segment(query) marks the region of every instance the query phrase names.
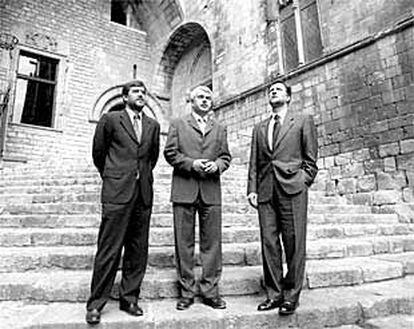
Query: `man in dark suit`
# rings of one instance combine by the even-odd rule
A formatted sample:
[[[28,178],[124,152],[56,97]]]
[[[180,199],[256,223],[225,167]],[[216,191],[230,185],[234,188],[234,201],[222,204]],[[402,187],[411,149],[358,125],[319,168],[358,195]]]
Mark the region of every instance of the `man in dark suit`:
[[[172,182],[171,200],[173,204],[176,264],[181,296],[176,306],[178,310],[185,310],[193,304],[196,291],[194,270],[195,217],[197,212],[199,217],[200,245],[200,251],[202,266],[202,272],[200,280],[200,291],[203,298],[203,303],[217,309],[226,309],[226,304],[219,294],[218,284],[222,270],[221,229],[221,194],[220,175],[229,167],[231,156],[228,149],[226,129],[216,121],[210,118],[209,112],[212,106],[212,93],[210,89],[204,86],[199,86],[192,91],[190,96],[192,107],[192,113],[172,122],[170,126],[164,152],[167,162],[174,167]]]
[[[87,303],[86,321],[90,324],[96,324],[100,322],[100,313],[109,298],[120,261],[122,249],[124,249],[122,265],[122,277],[119,289],[120,301],[120,309],[134,316],[139,316],[144,313],[137,303],[147,263],[149,226],[153,197],[153,178],[152,171],[156,164],[159,154],[159,142],[160,126],[158,122],[144,114],[142,110],[146,103],[147,89],[142,81],[133,81],[123,86],[122,93],[126,109],[104,114],[97,125],[93,141],[93,161],[103,180],[101,197],[102,205],[102,219],[99,231],[91,288],[91,294]]]
[[[316,163],[318,150],[316,129],[311,116],[293,113],[289,106],[291,98],[291,88],[283,82],[279,81],[272,84],[269,89],[269,102],[273,111],[272,116],[256,125],[253,130],[248,180],[248,199],[251,205],[258,209],[261,234],[264,282],[267,295],[267,299],[258,306],[259,312],[279,307],[279,314],[284,315],[293,314],[298,305],[299,297],[303,283],[305,267],[308,188],[312,183],[317,173]],[[281,235],[287,263],[287,274],[283,276],[282,260]]]

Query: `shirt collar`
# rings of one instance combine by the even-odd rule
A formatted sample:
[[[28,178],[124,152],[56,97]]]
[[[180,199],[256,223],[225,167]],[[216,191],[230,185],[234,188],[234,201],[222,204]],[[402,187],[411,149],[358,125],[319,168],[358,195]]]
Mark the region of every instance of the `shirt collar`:
[[[207,121],[207,115],[203,117],[196,113],[197,112],[192,111],[191,113],[197,122],[201,121],[200,120],[204,122],[205,124]]]
[[[138,116],[139,119],[142,119],[142,112],[136,112],[128,108],[126,108],[126,110],[132,122],[135,118],[135,116]]]
[[[274,119],[275,114],[277,114],[279,117],[279,122],[282,124],[283,123],[287,113],[287,107],[283,107],[279,112],[275,113],[272,113],[271,116],[271,120],[275,120]]]

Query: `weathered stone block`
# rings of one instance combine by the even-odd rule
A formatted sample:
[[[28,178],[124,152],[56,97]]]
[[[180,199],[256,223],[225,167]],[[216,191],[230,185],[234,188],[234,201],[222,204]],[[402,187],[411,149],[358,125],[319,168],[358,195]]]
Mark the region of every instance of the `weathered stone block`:
[[[150,231],[150,237],[149,241],[150,245],[159,246],[170,246],[174,245],[174,234],[172,230],[169,230],[164,229],[160,230],[154,230]]]
[[[373,247],[371,242],[361,241],[353,241],[353,243],[348,244],[346,247],[346,253],[348,257],[368,256],[373,254]]]
[[[352,163],[344,165],[341,168],[342,177],[346,178],[347,177],[356,177],[364,175],[364,168],[363,163],[359,162],[352,162]]]
[[[329,169],[333,167],[334,165],[335,158],[333,156],[329,156],[324,158],[324,167],[327,169]]]
[[[359,284],[363,282],[361,270],[357,267],[347,266],[330,267],[324,268],[323,266],[318,270],[313,270],[308,272],[307,277],[308,287],[312,289],[313,288],[319,288],[333,286],[339,286],[348,285]]]
[[[407,187],[402,189],[404,190],[402,191],[403,195],[403,201],[406,202],[410,203],[414,203],[414,191],[413,187]]]
[[[354,161],[361,162],[366,161],[364,160],[369,160],[371,157],[369,150],[370,149],[364,148],[362,149],[358,149],[360,150],[353,151],[353,157]]]
[[[358,193],[351,195],[351,202],[356,205],[368,205],[368,206],[372,204],[372,193],[367,192],[365,193]]]
[[[62,269],[76,270],[83,269],[91,269],[93,262],[93,254],[86,254],[82,255],[80,254],[76,255],[54,254],[45,258],[45,263],[41,264],[45,267],[52,267],[52,268],[56,267]]]
[[[245,254],[243,250],[231,250],[224,253],[223,258],[223,263],[227,265],[245,265]]]
[[[262,257],[260,247],[259,245],[256,246],[246,247],[245,252],[245,261],[247,265],[253,266],[262,264]]]
[[[338,245],[326,245],[320,244],[314,243],[316,244],[308,244],[306,253],[307,259],[313,259],[336,258],[340,258],[345,257],[346,253],[346,249],[344,246]]]
[[[403,140],[400,142],[401,154],[412,153],[414,152],[414,139],[406,139],[408,140]]]
[[[404,170],[411,171],[414,166],[414,156],[413,156],[410,154],[404,154],[396,157],[397,161],[397,166],[398,170]]]
[[[389,242],[389,246],[390,252],[395,253],[402,253],[404,250],[404,240],[400,239],[391,239]]]
[[[332,196],[336,194],[336,185],[334,181],[330,180],[326,182],[326,190],[325,192],[327,196]]]
[[[341,170],[340,166],[335,166],[330,168],[330,175],[331,179],[337,179],[341,178]]]
[[[351,194],[356,192],[356,179],[352,178],[348,178],[346,179],[340,179],[338,180],[337,189],[339,194]]]
[[[404,252],[407,252],[414,251],[414,237],[410,236],[403,239],[403,246]]]
[[[380,191],[373,192],[373,205],[380,205],[395,204],[401,201],[402,197],[401,193],[397,191],[393,190],[378,190]]]
[[[385,172],[396,171],[397,169],[396,162],[396,158],[394,157],[387,157],[385,158],[384,159],[384,170]]]
[[[400,172],[389,173],[379,172],[377,174],[377,179],[378,189],[382,190],[393,189],[397,190],[401,190],[402,188],[407,186],[407,181],[405,173],[400,171]]]
[[[61,234],[52,232],[44,233],[37,233],[37,232],[32,234],[32,241],[34,245],[56,245],[61,244],[62,237]]]
[[[371,174],[370,175],[366,175],[361,177],[358,177],[357,182],[357,190],[360,192],[368,192],[372,191],[376,189],[376,182],[375,175]]]
[[[27,246],[31,245],[31,240],[30,235],[29,233],[23,234],[25,233],[21,233],[17,232],[9,232],[1,234],[0,235],[0,246],[4,247],[19,246]]]
[[[373,242],[373,248],[374,254],[378,254],[387,253],[390,251],[390,246],[388,241],[380,239],[374,239]]]
[[[383,317],[368,320],[364,323],[364,327],[368,329],[375,329],[379,328],[384,329],[409,328],[412,328],[414,325],[414,318],[410,315],[400,314],[398,315],[394,315]]]
[[[353,158],[352,152],[348,152],[346,153],[342,153],[338,155],[335,156],[334,161],[337,166],[349,164]]]
[[[394,143],[383,144],[379,146],[379,155],[382,157],[387,157],[395,155],[398,155],[399,153],[400,147],[399,149],[399,144],[398,142],[394,142]]]
[[[376,262],[370,262],[368,265],[370,266],[365,266],[362,271],[363,271],[363,278],[364,282],[368,282],[379,281],[393,278],[402,277],[403,275],[403,267],[401,263],[395,262],[383,262],[380,261]]]
[[[95,245],[97,241],[97,233],[99,232],[95,231],[97,232],[80,232],[66,233],[61,236],[61,243],[64,245],[71,245],[75,246],[88,245]]]

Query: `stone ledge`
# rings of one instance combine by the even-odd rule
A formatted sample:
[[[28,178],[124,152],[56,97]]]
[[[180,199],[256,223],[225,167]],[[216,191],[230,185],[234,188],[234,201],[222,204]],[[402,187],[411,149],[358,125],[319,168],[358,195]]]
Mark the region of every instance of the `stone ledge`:
[[[146,300],[139,302],[144,310],[144,316],[137,318],[129,316],[119,310],[115,301],[108,303],[102,314],[102,328],[134,328],[159,329],[163,328],[178,329],[186,329],[203,328],[226,329],[235,328],[240,329],[269,328],[292,329],[319,329],[325,327],[340,327],[346,329],[356,328],[356,324],[375,323],[374,318],[383,317],[398,314],[412,314],[414,310],[414,277],[372,284],[361,287],[335,288],[329,289],[304,291],[300,300],[301,305],[293,316],[281,318],[276,311],[260,312],[256,310],[258,303],[262,301],[265,296],[233,297],[226,297],[228,306],[226,310],[214,310],[202,304],[198,300],[188,311],[180,312],[175,310],[175,300],[151,301]],[[25,329],[49,329],[89,328],[84,321],[85,311],[85,303],[60,303],[38,304],[18,302],[1,302],[0,307],[2,311],[0,318],[0,322],[8,328]]]
[[[75,270],[63,270],[56,267],[39,271],[34,271],[28,268],[26,272],[12,272],[0,274],[0,300],[28,300],[50,302],[54,301],[67,302],[85,301],[90,287],[91,270],[78,270],[85,267],[75,266]],[[373,257],[363,257],[351,259],[339,260],[311,261],[307,262],[305,289],[318,290],[330,287],[359,286],[364,286],[375,281],[386,281],[403,277],[407,268],[404,254],[399,254],[400,260],[396,257],[392,260],[380,259]],[[222,294],[227,296],[256,294],[261,292],[262,266],[225,266],[220,284]],[[148,299],[169,298],[178,296],[176,280],[176,273],[174,268],[164,269],[149,267],[143,283],[141,297]],[[117,296],[119,276],[113,290],[113,296]],[[74,259],[73,264],[86,262],[81,259]],[[200,277],[200,267],[196,267],[196,276]],[[56,257],[53,261],[58,264],[60,260]],[[92,256],[86,263],[91,264]],[[41,258],[38,262],[42,262]]]

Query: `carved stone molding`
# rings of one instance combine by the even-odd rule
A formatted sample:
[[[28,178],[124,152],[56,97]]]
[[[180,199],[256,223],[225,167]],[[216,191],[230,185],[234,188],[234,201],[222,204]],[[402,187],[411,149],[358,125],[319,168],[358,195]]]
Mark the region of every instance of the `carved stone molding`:
[[[52,36],[36,32],[35,32],[29,31],[31,32],[26,32],[25,39],[25,43],[28,45],[33,46],[37,48],[54,52],[56,52],[58,44],[56,39]]]

